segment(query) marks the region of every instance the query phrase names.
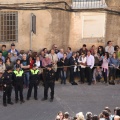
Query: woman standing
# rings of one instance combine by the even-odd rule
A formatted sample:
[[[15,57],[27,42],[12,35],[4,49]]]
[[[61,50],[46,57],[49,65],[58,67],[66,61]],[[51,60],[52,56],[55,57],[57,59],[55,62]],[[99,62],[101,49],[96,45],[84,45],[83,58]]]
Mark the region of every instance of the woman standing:
[[[118,61],[117,56],[115,52],[114,52],[111,58],[110,59],[110,66],[109,79],[109,84],[115,85],[115,82],[114,81],[116,77],[116,71],[119,66],[119,59]],[[112,81],[111,79],[112,76]]]
[[[108,52],[105,52],[105,53],[102,63],[102,70],[104,71],[102,71],[105,83],[107,84],[108,71],[109,58],[109,56]]]
[[[11,62],[9,57],[7,57],[5,61],[5,65],[7,70],[7,67],[11,67],[13,70],[14,66],[12,62]]]

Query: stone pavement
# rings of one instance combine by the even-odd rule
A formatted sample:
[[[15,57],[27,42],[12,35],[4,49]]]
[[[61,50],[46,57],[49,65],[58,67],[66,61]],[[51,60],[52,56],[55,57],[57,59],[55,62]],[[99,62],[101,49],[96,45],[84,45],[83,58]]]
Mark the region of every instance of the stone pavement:
[[[2,104],[2,93],[0,90],[0,120],[54,120],[57,113],[57,112],[62,111],[67,111],[73,116],[77,113],[81,111],[84,113],[84,116],[88,110],[89,111],[93,112],[93,114],[99,114],[101,111],[105,106],[109,106],[112,110],[117,106],[120,106],[120,85],[111,85],[107,86],[101,83],[96,84],[98,85],[94,85],[88,86],[87,84],[74,86],[68,83],[66,85],[62,85],[58,83],[56,83],[55,92],[55,98],[53,102],[49,102],[49,100],[45,101],[46,102],[41,101],[41,98],[43,98],[43,89],[42,85],[38,90],[38,101],[35,101],[33,98],[33,93],[30,100],[25,102],[24,104],[20,104],[8,105],[7,107],[3,107]],[[26,95],[27,89],[24,89],[24,96],[26,100]],[[14,91],[13,89],[12,96],[13,102],[14,100]]]

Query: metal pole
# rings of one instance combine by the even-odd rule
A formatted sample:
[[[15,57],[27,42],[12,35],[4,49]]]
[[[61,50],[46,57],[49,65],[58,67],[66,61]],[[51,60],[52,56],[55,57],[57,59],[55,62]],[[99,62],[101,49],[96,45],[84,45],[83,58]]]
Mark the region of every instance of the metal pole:
[[[32,34],[33,36],[32,27],[32,19],[33,13],[31,13],[30,18],[30,50],[32,50]]]

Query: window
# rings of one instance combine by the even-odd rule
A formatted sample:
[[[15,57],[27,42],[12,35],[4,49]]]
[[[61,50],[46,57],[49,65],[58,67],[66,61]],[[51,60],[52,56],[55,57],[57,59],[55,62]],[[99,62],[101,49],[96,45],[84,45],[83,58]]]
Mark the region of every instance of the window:
[[[16,41],[18,40],[18,13],[17,12],[13,12],[1,11],[0,14],[0,42],[3,42]]]
[[[72,0],[72,8],[75,9],[85,9],[98,8],[105,8],[107,6],[105,2],[105,0]]]
[[[105,22],[106,18],[105,20],[106,17],[104,13],[100,13],[102,14],[87,15],[83,15],[82,18],[82,36],[83,40],[85,38],[92,38],[90,39],[95,38],[104,38],[105,36]]]

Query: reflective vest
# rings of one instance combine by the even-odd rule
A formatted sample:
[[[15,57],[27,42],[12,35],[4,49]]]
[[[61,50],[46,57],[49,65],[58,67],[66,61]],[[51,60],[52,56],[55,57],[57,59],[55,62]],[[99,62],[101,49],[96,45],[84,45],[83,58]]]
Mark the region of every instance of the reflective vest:
[[[24,73],[23,70],[17,71],[15,70],[14,72],[17,78],[18,77],[22,77],[23,73]]]
[[[32,75],[34,75],[38,74],[39,70],[38,69],[36,70],[31,69],[30,72],[31,70]]]

